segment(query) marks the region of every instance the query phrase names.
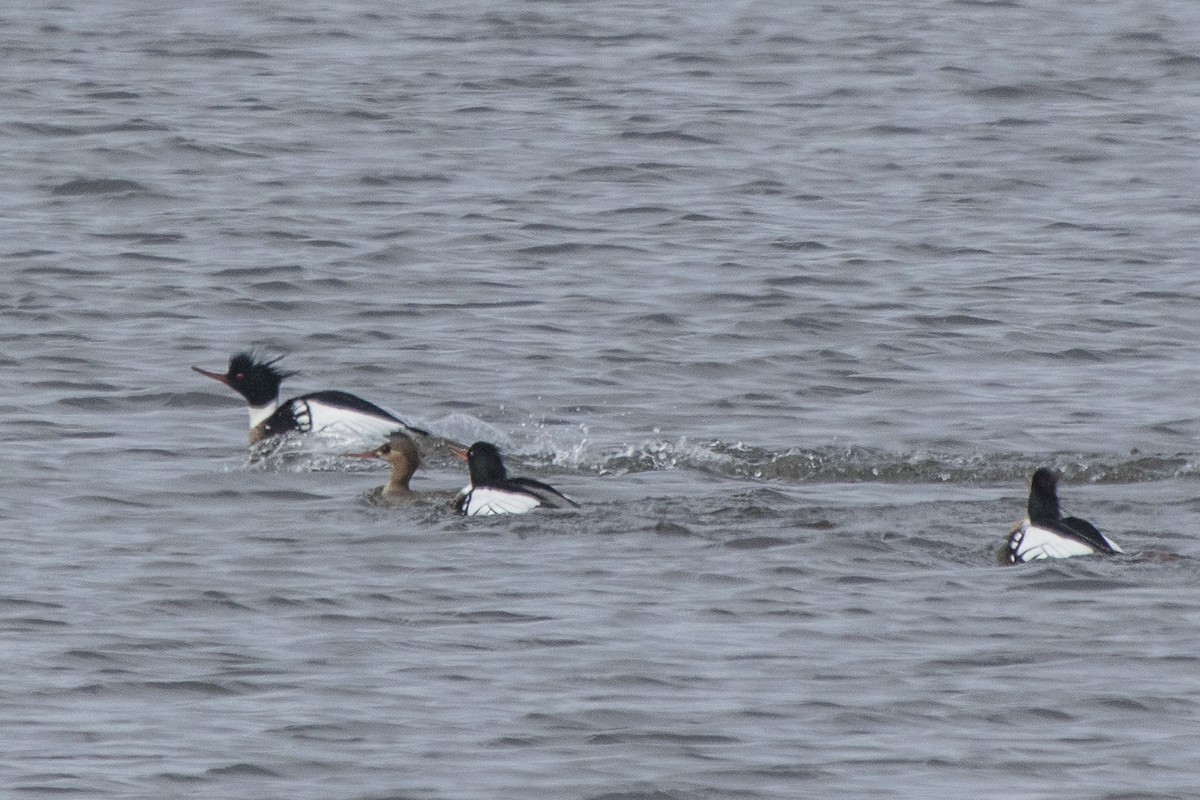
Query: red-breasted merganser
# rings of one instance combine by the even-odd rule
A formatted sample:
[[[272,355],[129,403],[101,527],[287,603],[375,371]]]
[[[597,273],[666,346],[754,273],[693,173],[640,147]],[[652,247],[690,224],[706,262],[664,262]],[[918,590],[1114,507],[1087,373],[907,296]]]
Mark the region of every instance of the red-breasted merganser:
[[[231,357],[227,371],[223,374],[212,372],[193,366],[193,371],[229,386],[245,398],[249,406],[250,426],[249,438],[251,445],[269,437],[290,433],[327,433],[371,437],[384,437],[396,429],[412,435],[429,436],[428,432],[407,424],[394,413],[350,393],[335,390],[319,391],[279,402],[279,392],[282,381],[294,374],[277,368],[280,358],[262,360],[249,353],[238,353]]]
[[[411,498],[414,494],[409,485],[411,478],[420,464],[420,456],[418,448],[411,438],[402,432],[397,431],[388,436],[388,441],[376,449],[363,452],[346,454],[348,457],[381,459],[391,466],[390,480],[387,484],[372,491],[372,499],[386,503],[401,501]]]
[[[454,453],[468,462],[470,482],[455,499],[454,508],[460,514],[469,516],[524,513],[541,506],[552,508],[579,507],[577,503],[545,483],[525,477],[509,478],[498,449],[488,442],[475,442],[469,449],[451,448]]]
[[[1007,564],[1019,563],[1048,558],[1061,558],[1093,554],[1118,554],[1124,552],[1116,543],[1103,534],[1091,523],[1079,518],[1062,516],[1057,495],[1057,475],[1049,469],[1044,467],[1036,470],[1031,478],[1026,520],[1021,521],[1010,533],[1007,542]]]

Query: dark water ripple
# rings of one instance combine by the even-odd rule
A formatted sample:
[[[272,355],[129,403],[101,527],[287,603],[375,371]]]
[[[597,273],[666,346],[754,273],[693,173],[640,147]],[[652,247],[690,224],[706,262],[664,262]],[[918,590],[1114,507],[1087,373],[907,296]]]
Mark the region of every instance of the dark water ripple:
[[[1183,1],[1042,7],[1020,2],[634,5],[541,3],[341,6],[218,3],[195,9],[67,2],[0,10],[6,233],[0,294],[3,588],[0,793],[22,797],[603,798],[979,797],[1191,797],[1198,705],[1191,623],[1197,617],[1196,382],[1196,7]],[[426,495],[406,508],[377,508],[365,494],[385,479],[377,467],[344,459],[345,440],[246,451],[246,414],[236,397],[190,373],[247,346],[288,356],[291,390],[352,389],[451,439],[497,441],[515,470],[547,479],[582,501],[580,511],[468,522],[449,514],[446,498],[466,481],[459,463],[432,455],[414,483]],[[995,548],[1024,508],[1027,476],[1041,464],[1061,470],[1064,507],[1094,520],[1130,551],[1126,557],[998,569]]]

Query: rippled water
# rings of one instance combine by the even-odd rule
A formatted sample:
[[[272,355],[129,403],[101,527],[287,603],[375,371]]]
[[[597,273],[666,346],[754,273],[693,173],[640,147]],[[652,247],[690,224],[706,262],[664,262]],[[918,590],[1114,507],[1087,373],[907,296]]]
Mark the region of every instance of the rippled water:
[[[1197,574],[1196,363],[1200,6],[1185,2],[711,3],[208,4],[192,11],[70,1],[0,10],[3,265],[3,574],[0,592],[0,788],[13,797],[563,798],[641,800],[826,797],[1194,797],[1200,725]],[[442,498],[466,481],[460,466],[435,458],[413,483],[428,495],[407,508],[375,508],[364,497],[386,475],[340,458],[340,440],[252,459],[241,398],[194,374],[247,347],[287,356],[291,391],[352,390],[452,439],[497,441],[516,470],[548,480],[582,502],[580,511],[483,520],[453,517]],[[1064,508],[1099,524],[1130,556],[999,568],[994,552],[1024,507],[1026,476],[1042,463],[1062,469]]]

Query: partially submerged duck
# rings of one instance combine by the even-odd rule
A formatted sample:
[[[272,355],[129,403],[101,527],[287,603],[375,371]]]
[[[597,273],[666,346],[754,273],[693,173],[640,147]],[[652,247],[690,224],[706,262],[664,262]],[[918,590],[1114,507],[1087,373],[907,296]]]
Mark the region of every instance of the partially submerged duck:
[[[472,444],[469,449],[451,448],[454,453],[467,461],[470,481],[454,500],[454,508],[460,514],[470,516],[525,513],[539,507],[556,508],[578,507],[577,503],[547,484],[533,479],[521,477],[509,478],[498,448],[493,444],[483,441]]]
[[[1062,517],[1057,494],[1057,475],[1047,467],[1036,469],[1031,479],[1026,519],[1017,524],[1009,534],[1003,557],[1009,565],[1047,558],[1063,558],[1082,555],[1101,554],[1113,555],[1124,552],[1116,543],[1098,530],[1091,522],[1075,517]]]
[[[372,450],[347,454],[347,457],[381,459],[391,466],[390,478],[387,484],[374,490],[372,494],[373,498],[386,503],[402,501],[412,498],[414,494],[409,484],[413,475],[420,464],[420,453],[414,441],[402,431],[394,431],[383,445]]]

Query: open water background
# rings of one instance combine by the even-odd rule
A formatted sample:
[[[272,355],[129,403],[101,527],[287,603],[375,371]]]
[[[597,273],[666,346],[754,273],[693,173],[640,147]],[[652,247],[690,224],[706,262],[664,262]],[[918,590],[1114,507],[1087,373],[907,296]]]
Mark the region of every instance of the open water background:
[[[1200,6],[1190,0],[887,2],[287,2],[172,4],[62,1],[0,6],[1,266],[0,793],[7,797],[664,800],[821,797],[1192,798],[1200,791],[1197,409],[1200,290]],[[362,497],[384,474],[340,460],[336,446],[251,461],[241,398],[192,373],[249,346],[288,355],[292,392],[343,387],[452,437],[497,441],[518,470],[552,482],[584,503],[579,512],[465,521],[430,499],[404,509],[374,509]],[[1111,534],[1131,556],[998,568],[993,552],[1024,508],[1026,476],[1041,463],[1063,469],[1063,505]],[[431,463],[416,488],[452,491],[466,479],[454,464]]]

